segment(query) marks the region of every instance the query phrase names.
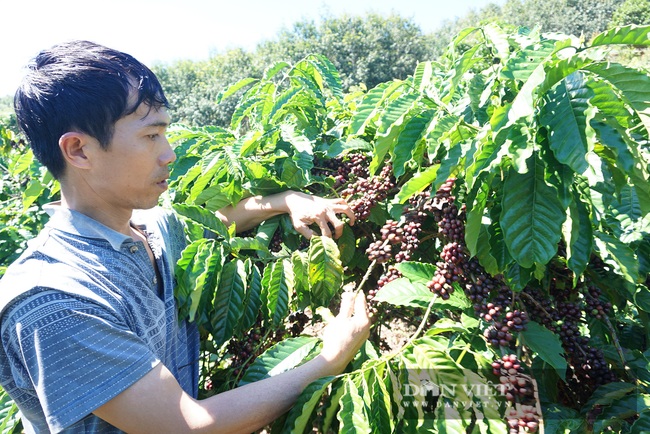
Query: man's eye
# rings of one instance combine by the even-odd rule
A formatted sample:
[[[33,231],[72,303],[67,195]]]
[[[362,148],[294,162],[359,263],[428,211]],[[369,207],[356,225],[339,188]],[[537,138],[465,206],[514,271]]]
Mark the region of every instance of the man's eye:
[[[156,140],[159,136],[159,134],[151,134],[146,137],[150,138],[152,140]]]

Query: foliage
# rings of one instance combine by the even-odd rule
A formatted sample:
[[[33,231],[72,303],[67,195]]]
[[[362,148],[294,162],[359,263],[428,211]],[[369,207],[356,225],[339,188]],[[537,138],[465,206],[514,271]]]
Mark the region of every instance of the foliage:
[[[0,210],[0,277],[4,272],[7,266],[20,255],[26,246],[27,241],[38,233],[47,219],[46,215],[42,209],[42,205],[54,199],[58,191],[58,185],[47,171],[36,160],[24,140],[6,126],[0,124],[0,167],[2,171],[2,177],[0,181],[0,202],[2,206]]]
[[[207,61],[183,61],[168,65],[156,65],[153,69],[163,85],[170,101],[172,116],[175,122],[198,126],[212,125],[226,126],[233,112],[235,99],[227,99],[219,105],[213,104],[221,91],[245,77],[261,78],[266,65],[284,62],[295,63],[310,53],[317,53],[328,57],[338,70],[344,91],[353,86],[373,87],[379,83],[395,79],[404,79],[409,75],[419,60],[431,57],[430,42],[412,21],[393,15],[385,18],[378,15],[371,14],[364,17],[324,17],[318,24],[308,21],[297,22],[290,30],[283,30],[276,39],[262,43],[251,53],[238,49],[213,56]]]
[[[615,26],[620,26],[632,24],[642,25],[650,23],[650,3],[645,0],[626,0],[617,8],[612,17],[610,25]]]
[[[503,432],[516,426],[534,433],[542,422],[548,432],[642,432],[647,421],[648,305],[650,174],[648,72],[606,60],[606,49],[620,45],[648,45],[650,28],[630,26],[608,30],[585,43],[572,36],[525,31],[509,32],[492,24],[461,31],[443,58],[418,64],[412,77],[380,83],[367,91],[345,92],[338,70],[325,56],[312,54],[293,64],[281,62],[269,67],[261,78],[243,80],[221,94],[221,101],[241,91],[229,127],[179,128],[172,133],[178,157],[170,200],[187,221],[191,242],[178,266],[180,308],[202,327],[204,339],[204,396],[289,369],[318,353],[318,340],[304,337],[304,315],[327,318],[328,308],[344,284],[366,293],[377,315],[373,337],[343,375],[321,379],[308,387],[290,412],[273,426],[273,432],[339,431],[370,432]],[[249,234],[222,226],[211,212],[249,195],[274,193],[289,189],[347,198],[360,220],[335,242],[316,236],[307,244],[281,216],[271,219]],[[409,333],[405,342],[387,349],[386,330],[401,324]]]
[[[177,62],[170,65],[156,65],[151,67],[164,87],[170,103],[170,111],[175,122],[193,125],[225,125],[232,114],[233,104],[228,102],[218,106],[214,103],[219,93],[223,89],[245,77],[261,75],[261,69],[255,66],[254,56],[240,49],[236,49],[212,57],[206,61],[192,61],[186,60]]]
[[[590,38],[595,34],[607,29],[613,13],[624,0],[585,0],[581,1],[571,0],[507,0],[503,7],[501,16],[504,21],[511,24],[533,28],[540,26],[543,32],[559,32],[567,34],[582,35],[586,38]]]
[[[385,17],[375,14],[368,14],[362,17],[345,15],[337,17],[323,17],[318,24],[309,21],[297,22],[290,31],[285,30],[280,33],[276,40],[260,44],[256,52],[264,64],[271,64],[281,60],[294,63],[311,53],[321,54],[329,59],[337,69],[345,92],[353,86],[364,85],[369,89],[381,83],[395,79],[404,79],[412,72],[418,61],[431,56],[427,41],[419,27],[413,21],[394,15]]]

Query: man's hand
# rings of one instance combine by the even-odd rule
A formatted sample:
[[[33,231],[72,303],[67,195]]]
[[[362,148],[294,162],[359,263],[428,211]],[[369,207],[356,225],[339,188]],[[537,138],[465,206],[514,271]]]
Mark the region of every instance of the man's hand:
[[[258,196],[250,197],[239,202],[235,207],[229,206],[214,213],[228,226],[235,222],[237,232],[243,232],[256,226],[263,221],[276,215],[288,213],[296,230],[309,240],[315,233],[309,226],[315,224],[319,227],[322,236],[339,238],[342,234],[344,225],[338,215],[345,214],[349,219],[349,224],[354,225],[355,215],[344,199],[327,199],[294,191],[285,192],[264,197]],[[333,235],[330,224],[334,231]]]
[[[344,213],[349,219],[350,225],[354,225],[355,216],[348,204],[344,199],[327,199],[316,196],[312,196],[297,192],[289,192],[285,197],[286,206],[294,227],[297,231],[308,239],[314,235],[314,231],[309,226],[314,223],[319,227],[322,236],[339,238],[343,232],[344,222],[337,216]],[[334,229],[333,235],[329,225]]]
[[[227,391],[203,400],[196,400],[183,391],[170,371],[161,363],[128,388],[95,410],[96,415],[124,431],[131,433],[228,433],[248,433],[261,429],[286,412],[310,383],[324,376],[340,374],[354,357],[369,335],[370,324],[365,299],[362,293],[354,297],[354,293],[347,292],[343,294],[339,314],[328,323],[323,332],[323,348],[318,356],[295,368],[269,378]]]
[[[369,332],[371,323],[364,294],[346,291],[342,293],[342,297],[339,314],[330,320],[324,330],[322,335],[323,347],[320,355],[332,365],[333,369],[332,374],[337,374],[343,371],[347,365],[354,357],[369,336]]]

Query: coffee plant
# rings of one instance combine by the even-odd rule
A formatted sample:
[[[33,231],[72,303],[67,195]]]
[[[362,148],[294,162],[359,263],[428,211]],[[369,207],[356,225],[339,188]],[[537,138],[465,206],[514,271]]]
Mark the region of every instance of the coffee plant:
[[[295,367],[319,352],[318,324],[327,320],[343,289],[364,292],[373,314],[372,337],[343,374],[318,380],[306,388],[293,408],[270,428],[271,432],[463,433],[574,432],[644,432],[650,428],[649,360],[648,337],[650,249],[650,74],[609,60],[607,50],[620,45],[649,46],[649,26],[618,27],[587,41],[572,36],[486,26],[463,30],[440,59],[420,63],[411,77],[344,94],[338,72],[326,57],[311,54],[296,64],[280,63],[270,66],[261,79],[245,79],[220,93],[217,103],[242,92],[228,128],[174,128],[171,135],[178,156],[167,201],[185,219],[191,242],[177,265],[179,308],[203,330],[202,395],[206,396],[264,378]],[[358,219],[336,240],[316,235],[308,242],[292,228],[286,216],[274,217],[246,234],[222,224],[212,213],[249,195],[266,195],[290,189],[347,200]]]
[[[647,71],[611,61],[608,50],[622,45],[649,46],[650,25],[613,28],[586,41],[573,36],[487,26],[463,30],[440,59],[420,63],[411,77],[345,93],[334,64],[321,55],[309,55],[294,65],[282,62],[270,66],[260,79],[245,79],[223,91],[216,102],[237,103],[228,127],[174,128],[169,132],[178,157],[164,203],[185,219],[189,243],[176,267],[179,314],[198,324],[202,333],[201,398],[284,372],[315,356],[320,349],[319,328],[333,313],[343,290],[364,292],[373,315],[372,336],[343,374],[319,379],[306,388],[292,409],[267,429],[273,433],[337,432],[546,433],[646,432],[650,430],[649,350],[650,273],[650,76]],[[7,265],[46,221],[38,206],[55,198],[59,187],[36,162],[19,137],[2,126],[0,264]],[[336,240],[316,235],[307,241],[293,229],[287,216],[277,216],[246,232],[224,225],[213,212],[250,195],[266,195],[290,189],[347,200],[358,219]],[[19,431],[16,407],[0,389],[0,432]]]

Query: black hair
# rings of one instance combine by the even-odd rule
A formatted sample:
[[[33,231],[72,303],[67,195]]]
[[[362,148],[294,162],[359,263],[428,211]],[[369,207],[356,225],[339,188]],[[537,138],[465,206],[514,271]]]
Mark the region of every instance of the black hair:
[[[67,132],[76,131],[88,134],[97,139],[103,149],[107,149],[113,135],[115,122],[134,112],[143,102],[153,108],[168,107],[168,102],[159,81],[151,70],[128,54],[88,41],[72,41],[57,45],[41,52],[33,59],[14,97],[14,104],[18,125],[25,134],[36,157],[51,173],[56,179],[60,179],[65,170],[65,162],[58,144],[60,137]],[[138,93],[135,103],[130,103],[129,97],[134,90]]]

